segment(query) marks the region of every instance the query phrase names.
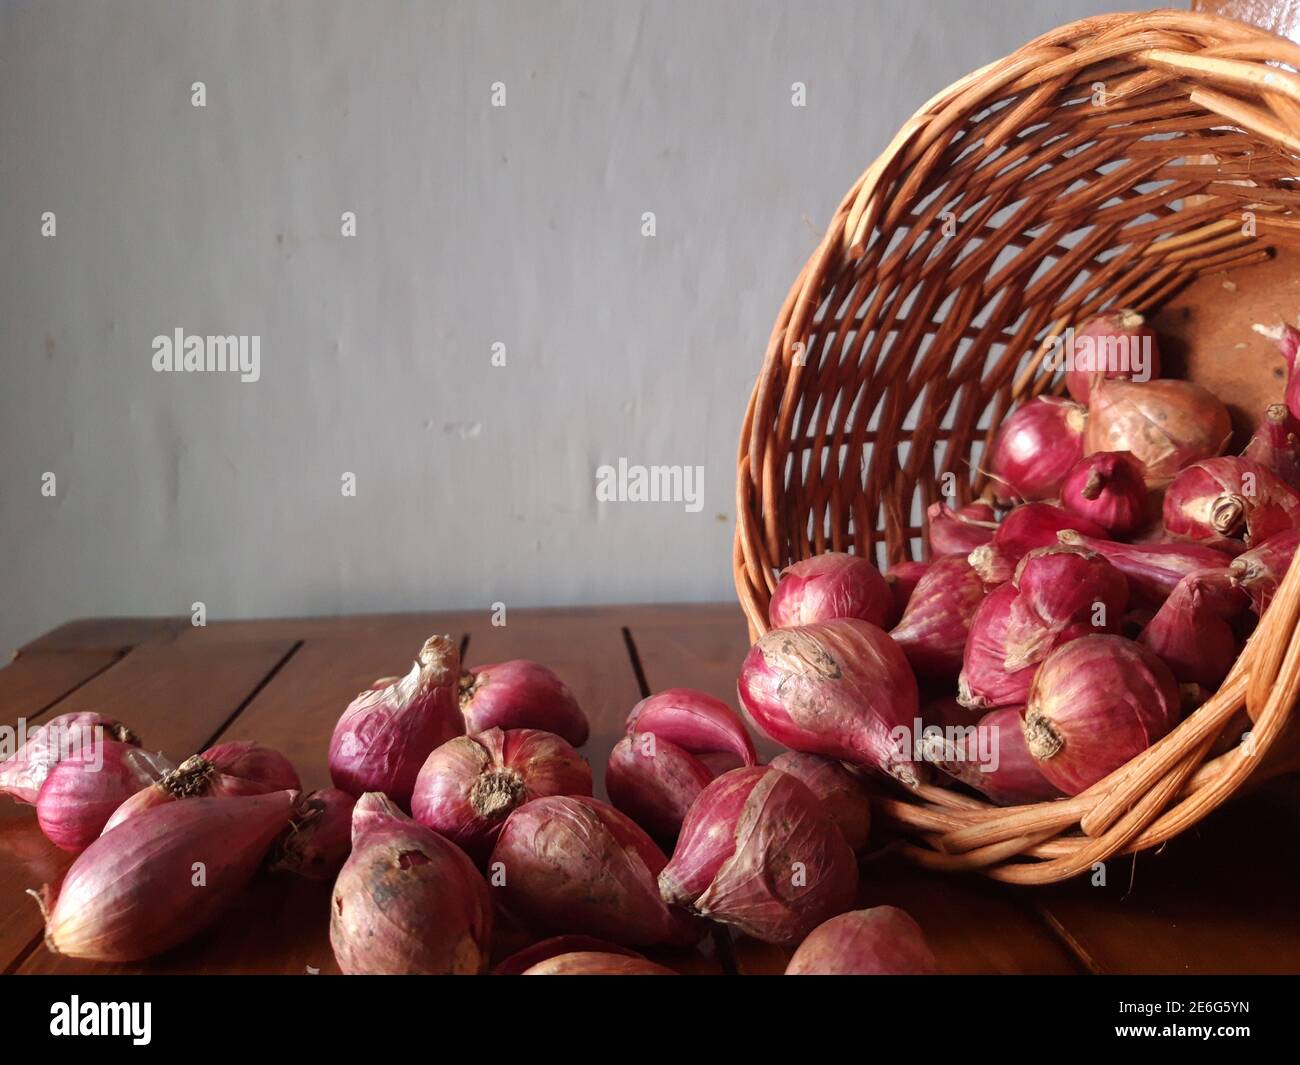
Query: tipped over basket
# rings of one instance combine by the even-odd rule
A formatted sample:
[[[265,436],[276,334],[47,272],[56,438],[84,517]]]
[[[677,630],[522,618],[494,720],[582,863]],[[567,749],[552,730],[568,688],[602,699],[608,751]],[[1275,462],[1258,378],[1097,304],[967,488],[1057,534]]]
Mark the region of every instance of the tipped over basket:
[[[927,553],[920,515],[954,483],[961,503],[986,491],[979,458],[1010,409],[1061,384],[1046,358],[1060,332],[1107,308],[1153,309],[1200,275],[1266,259],[1273,244],[1294,243],[1300,230],[1300,47],[1265,31],[1216,16],[1158,11],[1093,17],[1056,30],[954,84],[922,107],[851,188],[780,310],[744,420],[738,458],[738,521],[733,574],[753,639],[767,631],[768,604],[781,568],[827,550],[849,551],[890,564]],[[1300,569],[1295,564],[1219,692],[1143,753],[1079,796],[1030,806],[996,807],[953,791],[927,786],[880,801],[883,817],[905,835],[904,853],[923,866],[1030,884],[1063,881],[1113,856],[1157,846],[1204,817],[1243,786],[1300,767],[1300,742],[1288,727],[1300,684]],[[1221,737],[1244,705],[1251,729],[1224,753]]]

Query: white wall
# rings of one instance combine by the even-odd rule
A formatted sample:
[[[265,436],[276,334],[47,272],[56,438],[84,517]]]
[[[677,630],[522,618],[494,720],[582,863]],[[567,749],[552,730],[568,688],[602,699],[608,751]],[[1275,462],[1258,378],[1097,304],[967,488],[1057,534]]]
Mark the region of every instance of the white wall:
[[[0,653],[74,615],[184,613],[198,599],[217,617],[543,604],[729,598],[736,438],[745,401],[779,303],[841,195],[907,116],[939,88],[1051,27],[1122,2],[901,2],[265,3],[201,2],[8,3],[0,16]],[[151,340],[180,326],[188,332],[261,335],[261,381],[153,372]],[[704,507],[596,503],[594,468],[618,460],[706,466]],[[340,236],[340,212],[357,212],[358,236]],[[793,81],[807,82],[807,107],[790,106]],[[206,82],[207,108],[191,107],[192,82]],[[342,472],[357,474],[357,498],[341,496]],[[505,83],[507,107],[489,106],[492,83]],[[507,367],[491,366],[492,342],[506,343]],[[44,211],[56,212],[57,236],[40,235]],[[640,235],[644,211],[656,213],[657,236]],[[57,475],[55,497],[40,492],[45,471]]]

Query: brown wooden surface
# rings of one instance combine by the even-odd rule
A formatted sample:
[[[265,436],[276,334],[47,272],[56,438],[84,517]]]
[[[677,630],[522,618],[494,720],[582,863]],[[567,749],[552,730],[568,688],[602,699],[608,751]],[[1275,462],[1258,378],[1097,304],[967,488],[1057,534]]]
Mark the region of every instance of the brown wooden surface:
[[[466,639],[470,664],[526,656],[548,663],[572,685],[593,723],[587,750],[601,791],[603,757],[622,731],[625,714],[646,689],[695,686],[735,705],[734,679],[748,642],[739,609],[730,605],[510,611],[507,626],[495,628],[486,612],[216,623],[194,630],[182,619],[73,622],[30,644],[0,674],[0,722],[93,708],[134,724],[148,744],[178,759],[218,737],[255,739],[286,751],[309,789],[329,783],[324,754],[335,719],[354,694],[376,678],[403,670],[426,636],[436,631]],[[1160,852],[1112,864],[1103,887],[1082,883],[1016,891],[987,881],[919,873],[888,853],[864,863],[862,904],[892,903],[907,908],[925,928],[946,971],[960,973],[1164,972],[1300,972],[1300,909],[1293,904],[1300,790],[1289,781],[1234,804]],[[42,838],[31,808],[6,802],[0,805],[0,972],[307,973],[336,971],[326,938],[329,886],[282,876],[263,876],[216,927],[163,957],[128,967],[93,966],[52,956],[41,943],[38,912],[22,890],[59,877],[69,860]],[[734,944],[734,964],[742,974],[780,972],[788,952],[740,938]],[[728,967],[711,942],[696,954],[662,955],[657,959],[685,972],[716,973]],[[501,950],[519,940],[506,933]]]

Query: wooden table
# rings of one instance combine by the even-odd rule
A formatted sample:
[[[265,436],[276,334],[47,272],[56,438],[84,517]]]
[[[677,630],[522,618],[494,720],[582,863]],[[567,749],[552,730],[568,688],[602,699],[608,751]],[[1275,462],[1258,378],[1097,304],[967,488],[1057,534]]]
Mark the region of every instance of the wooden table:
[[[289,755],[308,789],[327,785],[326,745],[337,716],[355,694],[377,677],[400,672],[431,632],[459,634],[472,664],[522,656],[549,664],[569,682],[592,721],[593,735],[585,751],[598,776],[628,710],[647,690],[690,685],[734,702],[734,679],[748,642],[740,613],[734,605],[511,610],[506,627],[494,627],[488,614],[438,614],[214,623],[195,629],[184,619],[101,619],[70,622],[23,647],[0,675],[0,724],[92,708],[128,721],[153,747],[179,758],[222,738],[256,739]],[[1041,889],[1017,889],[981,880],[922,873],[883,856],[864,865],[863,905],[889,902],[905,907],[925,928],[945,970],[956,973],[1300,972],[1300,907],[1295,905],[1300,788],[1287,781],[1235,803],[1156,854],[1111,861],[1105,886],[1080,883]],[[287,877],[263,877],[217,927],[163,957],[136,966],[90,966],[52,956],[43,946],[38,909],[23,890],[59,878],[70,860],[41,836],[31,807],[0,802],[0,972],[288,973],[336,971],[327,938],[329,886]],[[730,958],[726,949],[660,958],[689,972],[780,972],[786,954],[740,938]]]

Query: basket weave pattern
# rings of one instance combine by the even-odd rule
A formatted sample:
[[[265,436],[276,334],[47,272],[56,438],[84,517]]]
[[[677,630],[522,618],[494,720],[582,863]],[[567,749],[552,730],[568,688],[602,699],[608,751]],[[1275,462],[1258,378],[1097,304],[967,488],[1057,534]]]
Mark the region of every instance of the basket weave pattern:
[[[849,191],[780,309],[743,423],[738,459],[735,581],[753,638],[767,631],[768,602],[783,566],[831,549],[892,563],[927,552],[920,514],[954,482],[958,503],[968,502],[987,488],[978,463],[998,426],[1016,405],[1061,385],[1046,361],[1054,337],[1104,308],[1152,309],[1201,273],[1262,261],[1273,244],[1300,244],[1300,48],[1272,33],[1215,16],[1159,11],[1095,17],[1060,28],[950,86],[918,111]],[[905,834],[904,853],[927,868],[979,871],[1004,881],[1042,884],[1072,877],[1113,855],[1154,847],[1201,819],[1244,784],[1300,767],[1300,744],[1286,728],[1300,685],[1300,567],[1293,567],[1220,691],[1150,749],[1081,795],[1049,803],[1004,809],[933,786],[881,802],[881,816]],[[1251,731],[1224,754],[1220,738],[1244,705]]]

